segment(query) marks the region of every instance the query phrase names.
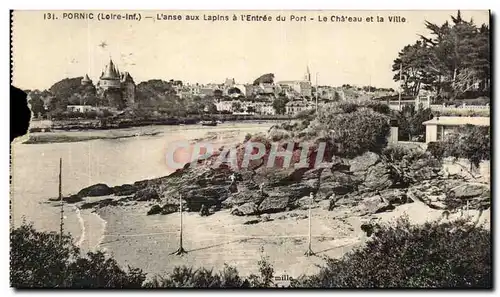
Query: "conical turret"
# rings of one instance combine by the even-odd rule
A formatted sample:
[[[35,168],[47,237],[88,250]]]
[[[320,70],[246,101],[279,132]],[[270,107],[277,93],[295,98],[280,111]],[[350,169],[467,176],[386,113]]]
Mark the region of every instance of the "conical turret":
[[[118,79],[120,78],[116,68],[112,60],[110,59],[109,63],[106,67],[102,76],[101,79]]]
[[[88,74],[85,74],[84,78],[81,80],[81,84],[84,85],[93,83],[91,82],[93,81],[89,78]]]

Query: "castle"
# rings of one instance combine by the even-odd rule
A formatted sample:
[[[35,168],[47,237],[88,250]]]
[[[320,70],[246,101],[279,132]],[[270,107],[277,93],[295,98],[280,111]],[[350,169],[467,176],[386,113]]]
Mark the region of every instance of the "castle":
[[[96,86],[98,99],[99,98],[103,105],[117,108],[118,109],[123,109],[132,106],[135,101],[135,90],[136,88],[134,80],[128,72],[120,72],[111,59],[102,73]],[[81,85],[91,85],[92,83],[87,74],[81,81]]]

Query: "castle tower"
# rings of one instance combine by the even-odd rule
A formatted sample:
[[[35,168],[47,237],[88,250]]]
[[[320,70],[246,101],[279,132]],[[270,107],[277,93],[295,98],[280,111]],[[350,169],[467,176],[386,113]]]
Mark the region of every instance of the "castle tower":
[[[103,101],[106,106],[116,107],[119,110],[133,105],[135,101],[135,93],[136,87],[133,79],[127,71],[120,72],[110,57],[108,65],[106,65],[104,71],[102,72],[96,87],[98,96]],[[87,76],[82,80],[82,84],[87,81]]]
[[[87,74],[86,74],[82,80],[81,81],[81,85],[88,85],[92,84],[92,81]]]
[[[106,67],[100,78],[99,82],[99,86],[103,89],[106,90],[110,88],[120,88],[120,77],[116,68],[112,60],[110,59],[109,63]]]
[[[121,80],[120,78],[122,89],[122,95],[123,99],[127,106],[132,106],[135,102],[135,89],[136,89],[134,80],[133,79],[129,72],[122,72],[121,75]]]

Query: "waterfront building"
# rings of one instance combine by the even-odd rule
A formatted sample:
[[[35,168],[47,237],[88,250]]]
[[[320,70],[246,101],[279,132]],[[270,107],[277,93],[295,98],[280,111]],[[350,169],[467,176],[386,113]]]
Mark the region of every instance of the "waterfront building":
[[[120,109],[131,106],[135,103],[135,97],[136,85],[131,75],[127,72],[120,72],[111,59],[105,67],[100,76],[96,86],[98,98],[100,98],[105,105],[114,106]],[[81,81],[81,85],[93,85],[92,80],[86,74]]]

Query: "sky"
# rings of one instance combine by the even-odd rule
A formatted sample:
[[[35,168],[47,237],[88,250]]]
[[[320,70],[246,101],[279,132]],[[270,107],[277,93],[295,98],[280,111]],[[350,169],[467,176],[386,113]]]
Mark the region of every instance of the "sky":
[[[250,83],[259,76],[266,73],[275,73],[275,81],[303,79],[307,67],[309,67],[313,84],[338,86],[344,84],[397,88],[397,83],[393,79],[392,64],[398,53],[405,45],[413,43],[419,38],[419,34],[428,35],[425,25],[425,20],[441,25],[457,11],[436,10],[432,11],[114,11],[15,11],[13,16],[12,43],[13,85],[23,89],[45,89],[64,78],[88,75],[95,83],[111,57],[120,70],[130,72],[136,83],[151,79],[176,80],[192,83],[223,83],[226,78],[234,78],[238,84]],[[141,13],[141,20],[96,20],[100,12],[110,14]],[[489,11],[462,11],[462,17],[468,21],[471,17],[476,24],[489,23]],[[330,22],[331,16],[361,17],[363,22]],[[272,21],[241,21],[241,15],[272,16]],[[69,13],[93,13],[94,19],[68,19]],[[181,15],[184,19],[179,21],[157,20],[157,15]],[[228,16],[230,21],[204,21],[205,16]],[[396,17],[405,18],[405,22],[389,22],[389,17]],[[200,20],[185,20],[186,15],[198,15]],[[47,13],[53,13],[57,19],[43,19]],[[278,15],[286,17],[286,21],[275,21]],[[384,22],[376,22],[377,16],[384,18]],[[319,18],[326,18],[328,22],[318,22]],[[366,17],[373,17],[373,22],[366,21]],[[104,42],[108,45],[104,47],[98,46]]]

